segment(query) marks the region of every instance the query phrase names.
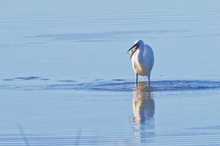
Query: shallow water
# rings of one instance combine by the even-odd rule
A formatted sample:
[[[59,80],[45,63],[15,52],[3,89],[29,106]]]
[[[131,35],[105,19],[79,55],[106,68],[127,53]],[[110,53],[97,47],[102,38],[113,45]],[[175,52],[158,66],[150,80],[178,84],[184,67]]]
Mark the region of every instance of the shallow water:
[[[190,85],[194,86],[183,89],[172,89],[164,87],[163,90],[151,90],[144,82],[140,82],[137,89],[127,90],[108,90],[108,86],[104,89],[74,89],[61,85],[54,88],[39,88],[39,84],[37,89],[30,86],[31,90],[23,87],[17,88],[1,89],[1,96],[0,100],[1,104],[1,140],[0,145],[25,145],[25,140],[32,145],[168,145],[172,144],[177,145],[216,145],[220,144],[219,138],[220,134],[219,125],[220,119],[216,112],[219,108],[220,101],[218,96],[220,92],[219,87],[210,87],[220,83],[218,82],[207,82],[199,84],[208,88],[194,88],[196,82],[185,81]],[[184,84],[184,81],[179,81],[179,84]],[[111,81],[112,85],[116,84]],[[173,81],[165,81],[171,83]],[[30,82],[26,80],[23,82]],[[163,85],[159,82],[158,84]]]
[[[3,79],[0,85],[0,89],[5,90],[66,90],[97,91],[106,91],[123,92],[136,90],[136,87],[135,82],[123,79],[114,79],[110,80],[98,79],[90,81],[85,81],[83,82],[69,79],[65,80],[54,80],[46,78],[42,78],[34,76],[29,76],[31,77],[19,77]],[[158,92],[159,91],[174,91],[191,90],[220,89],[220,81],[200,80],[163,80],[161,81],[152,81],[150,87],[150,91]],[[146,84],[148,83],[144,82],[142,82]],[[149,85],[144,85],[147,86]]]
[[[218,0],[204,1],[195,0],[179,1],[169,0],[160,2],[156,1],[104,1],[74,0],[53,1],[45,0],[41,1],[26,0],[22,1],[2,1],[0,7],[0,116],[0,146],[22,146],[29,145],[34,146],[95,145],[127,145],[220,145],[220,118],[218,114],[220,102],[219,98],[220,88],[219,52],[220,30],[220,12]],[[155,64],[152,74],[152,83],[150,88],[142,81],[136,89],[129,57],[126,52],[135,40],[141,38],[153,48],[155,56]],[[141,81],[147,80],[140,77]]]

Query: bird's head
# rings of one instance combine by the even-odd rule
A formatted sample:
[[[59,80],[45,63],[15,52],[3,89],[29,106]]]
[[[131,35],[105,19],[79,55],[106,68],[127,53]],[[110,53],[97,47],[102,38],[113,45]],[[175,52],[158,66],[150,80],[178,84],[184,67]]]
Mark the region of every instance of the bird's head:
[[[144,46],[144,42],[141,40],[137,40],[137,42],[136,40],[134,44],[127,52],[130,56],[131,58],[133,55],[138,49],[143,47]]]

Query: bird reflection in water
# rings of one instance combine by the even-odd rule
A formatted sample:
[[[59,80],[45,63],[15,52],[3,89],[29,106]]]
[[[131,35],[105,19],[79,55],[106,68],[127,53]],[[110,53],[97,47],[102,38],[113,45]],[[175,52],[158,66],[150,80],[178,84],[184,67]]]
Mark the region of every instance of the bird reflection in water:
[[[155,111],[155,105],[154,101],[151,97],[151,88],[144,82],[139,82],[134,92],[133,103],[133,116],[134,136],[135,142],[142,143],[148,143],[153,140],[155,136],[154,129],[154,118],[153,118]]]

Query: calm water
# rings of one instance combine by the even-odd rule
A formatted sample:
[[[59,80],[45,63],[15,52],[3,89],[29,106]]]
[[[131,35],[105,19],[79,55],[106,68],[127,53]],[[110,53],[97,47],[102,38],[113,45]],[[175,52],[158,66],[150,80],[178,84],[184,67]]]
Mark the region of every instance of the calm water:
[[[38,146],[101,145],[117,146],[156,145],[220,145],[220,118],[218,114],[220,102],[219,96],[220,92],[220,50],[220,4],[219,0],[201,1],[197,0],[177,1],[173,0],[161,1],[105,1],[73,0],[54,1],[46,0],[36,1],[32,0],[14,1],[1,0],[0,9],[0,133],[0,146]],[[142,39],[153,48],[155,55],[155,64],[152,74],[152,87],[148,88],[142,81],[137,89],[134,85],[134,76],[131,66],[129,57],[126,52],[136,39]]]

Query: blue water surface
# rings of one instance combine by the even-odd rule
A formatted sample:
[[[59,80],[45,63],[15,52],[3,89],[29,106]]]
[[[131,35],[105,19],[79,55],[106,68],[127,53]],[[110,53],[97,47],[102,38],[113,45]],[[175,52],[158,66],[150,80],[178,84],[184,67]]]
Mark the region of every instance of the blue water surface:
[[[0,146],[52,146],[85,145],[92,146],[135,145],[185,145],[220,145],[220,118],[218,114],[220,102],[219,96],[220,88],[219,52],[220,44],[220,2],[216,0],[205,1],[197,0],[174,1],[176,0],[156,1],[139,0],[135,1],[118,0],[108,1],[98,0],[94,1],[86,0],[64,0],[60,1],[42,0],[36,1],[32,0],[10,1],[2,0],[0,7],[0,121]],[[145,84],[146,79],[141,78],[137,88],[134,82],[134,75],[127,51],[136,39],[142,39],[154,49],[155,63],[152,73],[152,83],[150,88]]]

